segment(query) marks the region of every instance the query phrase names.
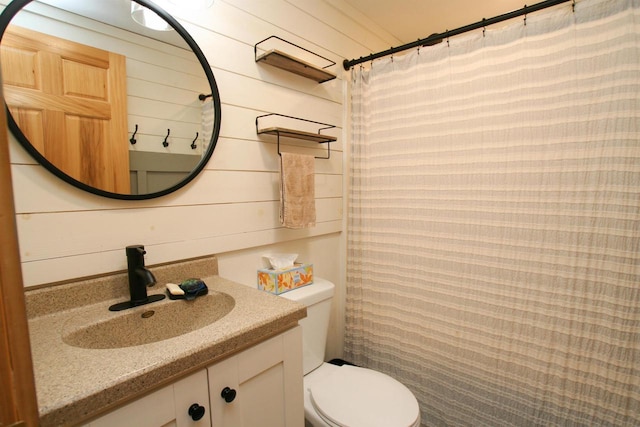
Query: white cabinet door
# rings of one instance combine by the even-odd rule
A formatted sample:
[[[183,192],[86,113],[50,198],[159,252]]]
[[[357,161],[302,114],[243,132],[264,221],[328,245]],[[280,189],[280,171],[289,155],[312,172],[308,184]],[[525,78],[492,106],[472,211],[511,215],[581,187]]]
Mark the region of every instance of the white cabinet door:
[[[304,410],[301,326],[297,327],[263,342],[240,353],[145,396],[88,423],[85,427],[268,427],[304,427]],[[202,417],[197,420],[198,416],[204,409]]]
[[[93,427],[123,427],[127,426],[136,427],[211,427],[211,422],[208,398],[207,370],[202,370],[113,411],[91,422],[86,426]],[[199,420],[193,420],[201,414],[204,408],[204,413]]]
[[[208,368],[209,388],[211,403],[212,427],[304,427],[304,415],[301,328],[299,326],[282,334],[272,338]]]
[[[175,414],[176,424],[177,427],[211,427],[211,418],[206,370],[203,369],[190,376],[180,380],[173,384]]]

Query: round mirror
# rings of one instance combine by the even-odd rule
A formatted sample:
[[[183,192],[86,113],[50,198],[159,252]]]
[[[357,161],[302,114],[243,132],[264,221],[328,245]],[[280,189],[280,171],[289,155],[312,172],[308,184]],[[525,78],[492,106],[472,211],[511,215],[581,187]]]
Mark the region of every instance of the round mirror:
[[[183,27],[163,9],[148,0],[12,0],[0,15],[0,58],[9,128],[21,145],[45,168],[63,180],[81,189],[109,198],[141,200],[162,196],[183,187],[202,171],[214,151],[220,129],[221,115],[219,94],[211,68],[199,47]],[[135,21],[134,16],[140,22],[153,22],[157,29],[147,28]]]

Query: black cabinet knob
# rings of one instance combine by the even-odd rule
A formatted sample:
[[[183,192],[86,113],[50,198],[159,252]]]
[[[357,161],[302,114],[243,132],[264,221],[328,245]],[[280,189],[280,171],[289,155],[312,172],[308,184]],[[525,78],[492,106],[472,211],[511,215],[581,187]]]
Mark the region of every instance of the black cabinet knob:
[[[224,398],[225,402],[230,403],[235,399],[236,395],[236,390],[232,389],[228,387],[225,387],[221,392],[221,397]]]
[[[206,412],[205,407],[201,406],[197,403],[193,403],[190,407],[189,406],[188,413],[194,421],[198,421],[199,420],[204,416],[205,412]]]

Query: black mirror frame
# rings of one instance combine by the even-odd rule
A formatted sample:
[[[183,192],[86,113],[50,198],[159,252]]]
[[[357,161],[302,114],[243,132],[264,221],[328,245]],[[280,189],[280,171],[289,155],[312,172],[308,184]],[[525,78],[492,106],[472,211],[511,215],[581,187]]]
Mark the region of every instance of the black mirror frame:
[[[90,186],[71,177],[63,172],[50,162],[39,152],[33,146],[23,133],[13,118],[5,102],[9,129],[18,141],[29,154],[51,173],[66,182],[80,189],[96,195],[114,199],[129,200],[145,200],[160,197],[173,192],[183,187],[195,178],[204,168],[213,154],[220,132],[221,117],[220,98],[216,82],[209,64],[201,49],[185,29],[168,13],[150,1],[146,0],[131,0],[151,10],[164,19],[186,42],[196,56],[202,67],[211,88],[211,97],[214,104],[214,119],[212,136],[206,152],[200,161],[188,176],[173,186],[158,192],[134,195],[109,192]],[[0,42],[13,17],[25,6],[34,0],[12,0],[0,14]]]

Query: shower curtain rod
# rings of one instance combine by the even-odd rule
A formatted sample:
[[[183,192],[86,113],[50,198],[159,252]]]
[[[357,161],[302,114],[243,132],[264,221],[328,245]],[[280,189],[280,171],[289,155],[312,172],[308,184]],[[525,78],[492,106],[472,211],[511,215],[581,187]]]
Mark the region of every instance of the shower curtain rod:
[[[348,71],[352,66],[406,50],[421,46],[426,46],[438,43],[444,39],[470,31],[517,17],[570,1],[573,1],[575,7],[575,0],[546,0],[530,6],[525,5],[523,8],[487,19],[452,30],[448,30],[442,33],[435,33],[426,38],[422,39],[403,45],[356,59],[349,60],[345,59],[343,62],[344,69]]]

